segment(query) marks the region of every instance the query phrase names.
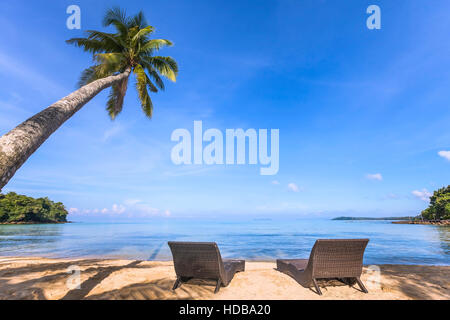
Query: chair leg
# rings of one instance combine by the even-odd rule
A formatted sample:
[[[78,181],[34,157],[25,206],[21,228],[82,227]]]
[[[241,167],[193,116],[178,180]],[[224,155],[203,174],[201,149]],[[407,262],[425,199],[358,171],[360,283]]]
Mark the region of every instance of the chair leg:
[[[217,281],[216,287],[214,292],[215,294],[219,292],[221,285],[221,281],[220,279],[218,280]]]
[[[313,278],[312,281],[316,290],[319,295],[322,295],[322,293],[320,289],[316,280],[316,279]]]
[[[181,282],[180,278],[177,278],[172,289],[172,290],[176,290],[177,288],[181,286]]]
[[[363,284],[359,277],[356,277],[356,281],[361,289],[364,293],[368,293],[368,290],[366,288]]]

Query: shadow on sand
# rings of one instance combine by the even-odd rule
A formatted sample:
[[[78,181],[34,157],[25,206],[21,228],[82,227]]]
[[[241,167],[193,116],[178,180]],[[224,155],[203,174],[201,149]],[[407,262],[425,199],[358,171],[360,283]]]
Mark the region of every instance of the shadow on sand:
[[[88,295],[96,286],[116,272],[124,270],[130,272],[134,269],[148,270],[149,274],[156,265],[141,265],[142,261],[132,261],[124,265],[108,265],[104,260],[94,259],[86,259],[77,261],[36,264],[30,264],[18,267],[11,267],[0,270],[0,286],[1,290],[0,299],[12,299],[41,300],[52,299],[71,300],[94,299],[191,299],[197,297],[212,294],[214,290],[214,284],[190,282],[180,288],[175,292],[171,290],[175,279],[165,278],[153,280],[142,283],[131,283],[121,288],[92,295]],[[79,289],[67,290],[66,282],[70,274],[68,268],[74,265],[80,266],[83,274],[89,274],[88,278],[82,282]],[[59,292],[54,298],[44,293],[44,288],[59,288],[64,293]],[[26,280],[18,281],[19,277]],[[5,266],[4,262],[0,267]]]
[[[441,279],[450,279],[450,272],[448,267],[443,267],[435,266],[431,268],[427,267],[428,271],[424,271],[425,267],[419,266],[383,265],[381,268],[381,272],[383,276],[396,281],[396,290],[400,291],[410,298],[424,300],[433,299],[432,295],[439,296],[443,299],[450,299],[450,281],[444,282]]]

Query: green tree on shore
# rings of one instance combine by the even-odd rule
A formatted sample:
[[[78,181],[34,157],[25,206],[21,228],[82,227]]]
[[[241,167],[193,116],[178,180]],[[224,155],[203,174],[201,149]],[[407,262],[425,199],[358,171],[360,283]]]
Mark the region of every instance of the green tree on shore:
[[[441,188],[435,191],[430,198],[430,204],[428,208],[422,211],[421,215],[423,219],[430,220],[435,220],[450,219],[450,184],[449,186]]]
[[[0,194],[0,223],[45,223],[66,222],[66,217],[68,213],[63,204],[59,202],[55,203],[47,198],[39,198],[37,199],[14,193],[13,191],[5,195]]]
[[[115,33],[109,33],[98,31],[87,31],[87,37],[70,39],[67,43],[75,45],[92,54],[96,64],[83,71],[79,83],[81,88],[53,104],[16,127],[0,138],[0,191],[29,157],[65,122],[100,92],[105,89],[111,87],[107,105],[108,114],[113,120],[122,110],[125,95],[127,90],[129,77],[131,73],[135,74],[137,91],[144,114],[148,117],[152,116],[153,106],[149,93],[164,89],[164,85],[161,75],[175,82],[178,72],[178,66],[173,58],[154,55],[158,50],[165,46],[171,46],[173,42],[163,39],[149,39],[155,28],[148,25],[142,12],[132,17],[127,17],[124,11],[118,8],[114,8],[107,11],[103,21],[105,27],[111,26],[115,28]]]

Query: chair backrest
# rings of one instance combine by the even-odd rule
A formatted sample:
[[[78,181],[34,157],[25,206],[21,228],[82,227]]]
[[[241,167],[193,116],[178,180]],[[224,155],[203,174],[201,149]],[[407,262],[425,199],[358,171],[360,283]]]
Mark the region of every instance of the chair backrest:
[[[219,249],[216,243],[212,242],[174,242],[172,241],[168,243],[172,253],[175,271],[178,277],[189,277],[205,279],[223,279],[224,273],[223,261],[222,260]]]
[[[308,268],[312,268],[312,276],[315,278],[335,278],[358,277],[362,274],[363,259],[364,251],[370,239],[319,239],[316,242],[311,252]]]

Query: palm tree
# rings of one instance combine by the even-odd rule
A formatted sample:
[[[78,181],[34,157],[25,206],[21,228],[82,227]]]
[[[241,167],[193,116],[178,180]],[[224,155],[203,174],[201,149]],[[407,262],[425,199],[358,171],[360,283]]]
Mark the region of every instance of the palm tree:
[[[106,109],[112,120],[121,112],[130,74],[134,73],[136,80],[136,88],[143,112],[148,118],[152,116],[153,105],[149,93],[164,89],[164,85],[161,75],[175,82],[179,70],[177,64],[171,57],[155,56],[154,53],[163,47],[173,45],[169,40],[161,39],[149,39],[155,28],[147,24],[143,12],[131,17],[127,17],[124,11],[118,8],[113,8],[106,12],[103,22],[105,27],[114,26],[116,33],[108,33],[97,31],[87,31],[88,36],[84,38],[76,38],[68,40],[67,44],[73,44],[92,54],[94,59],[94,65],[83,71],[79,83],[80,88],[27,120],[0,138],[0,191],[29,157],[39,148],[41,144],[67,120],[100,92],[106,88],[111,87]]]

